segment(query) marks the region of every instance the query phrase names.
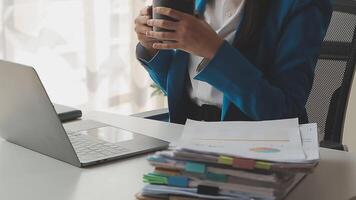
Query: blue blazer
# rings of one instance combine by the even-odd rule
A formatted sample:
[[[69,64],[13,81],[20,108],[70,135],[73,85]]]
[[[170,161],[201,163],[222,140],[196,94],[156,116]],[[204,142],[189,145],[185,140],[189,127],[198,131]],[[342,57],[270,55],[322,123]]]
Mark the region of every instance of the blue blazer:
[[[260,34],[260,41],[258,47],[243,52],[226,42],[221,47],[215,56],[194,79],[206,82],[218,89],[224,94],[221,119],[225,121],[232,120],[248,121],[253,120],[266,120],[299,117],[301,123],[308,122],[305,106],[313,84],[314,72],[320,49],[330,21],[332,10],[329,0],[272,0],[270,10]],[[187,105],[190,100],[187,91],[187,85],[189,78],[187,71],[189,54],[179,50],[161,50],[150,61],[137,56],[155,83],[159,85],[162,90],[168,97],[170,121],[176,123],[185,123],[187,116]],[[197,8],[202,8],[201,2],[205,0],[198,1]]]

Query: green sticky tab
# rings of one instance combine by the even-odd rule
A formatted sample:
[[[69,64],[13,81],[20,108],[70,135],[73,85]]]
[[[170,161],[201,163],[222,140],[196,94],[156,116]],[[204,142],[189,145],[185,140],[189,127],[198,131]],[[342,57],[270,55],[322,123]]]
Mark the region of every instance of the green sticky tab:
[[[151,173],[149,174],[144,175],[143,180],[145,183],[158,184],[162,184],[167,185],[168,183],[168,178],[163,176],[161,176],[154,174]]]
[[[233,158],[225,156],[219,156],[218,161],[219,164],[230,165],[232,165],[234,160]]]
[[[257,160],[255,168],[260,169],[270,170],[272,166],[271,165],[270,163],[258,161]]]
[[[189,172],[198,173],[204,174],[205,172],[205,166],[204,164],[189,162],[188,161],[185,165],[185,171]]]
[[[227,182],[227,176],[223,174],[207,173],[207,179],[210,180],[220,182]]]
[[[159,180],[144,179],[143,180],[144,183],[155,184],[159,184],[164,185],[164,182]]]

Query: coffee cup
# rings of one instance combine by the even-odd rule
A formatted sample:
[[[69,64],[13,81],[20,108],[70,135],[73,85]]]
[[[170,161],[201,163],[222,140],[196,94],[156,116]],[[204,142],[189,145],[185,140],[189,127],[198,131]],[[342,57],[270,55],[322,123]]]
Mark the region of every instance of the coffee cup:
[[[153,8],[158,7],[165,7],[173,9],[179,11],[189,14],[193,15],[194,14],[195,6],[195,0],[153,0],[153,4],[152,6]],[[154,11],[153,14],[153,19],[161,19],[175,21],[175,20],[167,16],[159,14],[156,14]],[[170,30],[168,30],[156,27],[154,27],[154,31],[161,32],[165,32]]]

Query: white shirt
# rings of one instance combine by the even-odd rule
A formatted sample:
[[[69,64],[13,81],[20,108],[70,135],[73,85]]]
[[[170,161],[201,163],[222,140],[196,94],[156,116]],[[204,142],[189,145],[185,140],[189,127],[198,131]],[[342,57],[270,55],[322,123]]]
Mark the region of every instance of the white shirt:
[[[233,42],[237,27],[238,27],[241,21],[244,4],[245,0],[212,0],[208,1],[204,15],[205,20],[217,33],[221,37],[231,44]],[[196,104],[200,106],[204,104],[213,105],[220,107],[222,106],[223,97],[223,93],[218,90],[209,84],[205,82],[199,81],[193,78],[199,73],[197,69],[202,62],[204,58],[191,54],[190,57],[188,69],[189,69],[189,74],[192,87],[188,89],[190,97]]]

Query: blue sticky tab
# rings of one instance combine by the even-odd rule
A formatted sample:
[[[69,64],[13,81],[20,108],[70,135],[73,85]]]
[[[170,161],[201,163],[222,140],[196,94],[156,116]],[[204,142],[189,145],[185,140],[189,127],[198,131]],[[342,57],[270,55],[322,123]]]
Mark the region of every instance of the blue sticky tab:
[[[162,163],[166,163],[167,161],[165,158],[157,156],[149,156],[147,160],[149,161]]]
[[[208,173],[206,175],[208,180],[210,180],[220,182],[227,182],[227,176],[222,174]]]
[[[185,171],[189,172],[198,173],[204,174],[205,172],[205,166],[204,164],[189,162],[188,161],[185,165]]]
[[[189,180],[187,179],[189,178],[178,176],[169,176],[168,179],[168,185],[172,186],[183,187],[188,187]]]

